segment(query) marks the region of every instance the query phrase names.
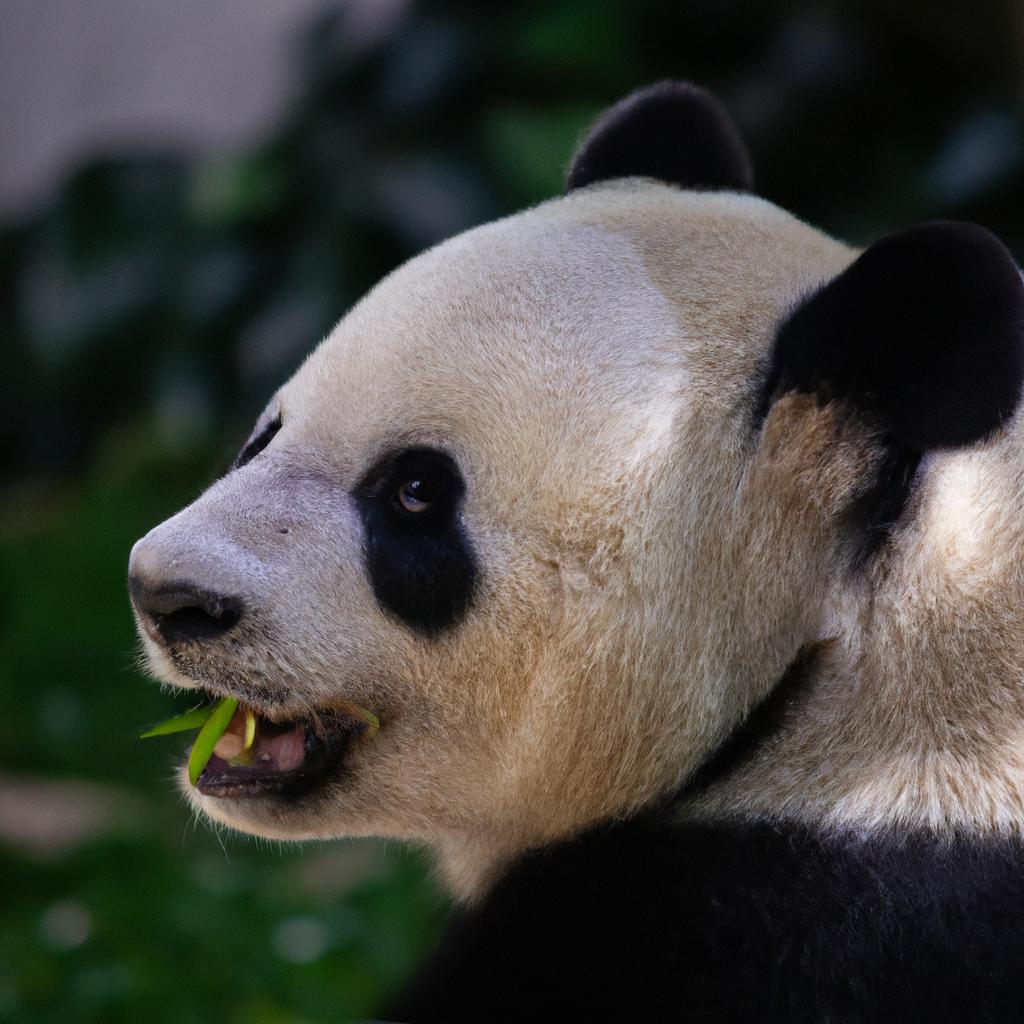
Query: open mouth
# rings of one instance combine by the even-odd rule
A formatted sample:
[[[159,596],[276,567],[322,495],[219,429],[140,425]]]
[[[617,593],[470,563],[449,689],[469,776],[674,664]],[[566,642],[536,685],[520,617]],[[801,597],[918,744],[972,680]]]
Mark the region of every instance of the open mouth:
[[[308,792],[331,776],[341,764],[353,740],[372,727],[364,720],[343,712],[325,713],[314,719],[276,723],[247,708],[239,705],[196,781],[196,788],[207,797],[251,797],[271,794],[293,796]]]

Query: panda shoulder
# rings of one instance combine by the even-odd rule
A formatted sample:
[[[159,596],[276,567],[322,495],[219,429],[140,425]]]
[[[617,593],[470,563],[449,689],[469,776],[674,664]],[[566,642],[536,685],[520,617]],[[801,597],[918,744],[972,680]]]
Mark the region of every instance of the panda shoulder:
[[[1024,895],[1014,883],[1019,848],[1003,843],[905,838],[898,840],[823,834],[803,826],[766,823],[677,823],[665,817],[646,817],[593,830],[570,841],[533,851],[514,865],[478,906],[460,911],[432,960],[410,985],[391,1016],[397,1020],[448,1020],[602,1019],[642,1005],[647,1019],[658,1020],[687,1011],[692,1020],[822,1020],[838,1006],[879,1006],[904,1019],[945,1019],[951,1005],[984,1004],[992,971],[1015,977],[1014,952],[1004,940],[1024,912]],[[1017,992],[1001,994],[1018,1006],[1024,998],[1023,975]]]

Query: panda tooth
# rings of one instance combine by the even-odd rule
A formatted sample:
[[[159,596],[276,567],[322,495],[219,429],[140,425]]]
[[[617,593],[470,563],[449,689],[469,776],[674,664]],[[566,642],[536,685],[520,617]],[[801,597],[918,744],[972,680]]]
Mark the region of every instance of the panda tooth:
[[[242,752],[247,752],[251,750],[255,741],[257,722],[254,712],[248,708],[244,708],[244,731]]]

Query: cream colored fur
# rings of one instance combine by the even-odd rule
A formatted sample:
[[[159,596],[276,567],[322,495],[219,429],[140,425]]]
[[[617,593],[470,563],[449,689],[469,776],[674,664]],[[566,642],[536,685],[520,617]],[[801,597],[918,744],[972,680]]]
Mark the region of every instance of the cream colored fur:
[[[867,831],[887,826],[921,825],[940,832],[958,828],[1018,834],[1024,829],[1024,602],[1021,435],[1017,426],[973,451],[933,456],[924,477],[916,512],[859,588],[851,588],[844,615],[817,671],[814,683],[789,709],[783,726],[773,743],[687,810],[702,815],[778,816]]]
[[[451,889],[472,900],[503,863],[524,849],[636,808],[677,788],[779,678],[801,646],[827,642],[830,653],[778,742],[683,813],[694,815],[787,815],[844,824],[896,822],[1017,828],[1021,820],[1023,659],[1020,439],[1008,434],[969,451],[932,458],[915,517],[865,577],[851,575],[842,513],[867,485],[880,453],[869,430],[840,407],[793,395],[780,400],[759,433],[750,420],[777,323],[800,297],[844,268],[856,254],[754,196],[691,193],[636,179],[595,186],[453,239],[396,270],[350,312],[273,401],[284,424],[269,449],[139,542],[132,567],[153,580],[182,574],[245,598],[250,609],[236,644],[170,655],[144,636],[154,672],[169,683],[235,694],[283,719],[353,699],[381,715],[381,733],[358,741],[337,781],[312,800],[215,800],[181,785],[203,812],[238,829],[283,838],[386,834],[421,841],[436,849]],[[362,568],[360,523],[348,492],[379,454],[412,443],[450,451],[467,479],[464,520],[482,569],[482,583],[466,621],[438,640],[418,637],[378,609]]]

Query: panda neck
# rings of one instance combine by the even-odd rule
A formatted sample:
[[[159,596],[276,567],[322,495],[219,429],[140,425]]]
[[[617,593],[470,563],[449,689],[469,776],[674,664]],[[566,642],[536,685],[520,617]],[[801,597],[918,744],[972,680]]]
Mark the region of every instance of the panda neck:
[[[871,831],[917,827],[938,833],[964,831],[1024,835],[1024,666],[1018,665],[1011,637],[1003,650],[997,637],[941,633],[920,624],[905,631],[904,644],[888,642],[855,652],[835,641],[797,659],[767,698],[704,765],[680,798],[681,815],[687,820],[792,820],[829,829]]]
[[[1024,835],[1024,671],[1012,635],[966,638],[963,632],[905,617],[860,645],[837,639],[802,648],[765,697],[708,757],[672,799],[673,815],[683,821],[753,822],[787,820],[828,831],[885,832],[918,827],[938,834],[963,832]],[[503,828],[469,834],[461,832],[436,841],[439,872],[447,890],[464,905],[479,902],[499,877],[528,849],[557,842],[558,834],[522,835]],[[892,623],[876,605],[873,613]]]
[[[434,844],[435,865],[439,881],[444,889],[462,906],[469,907],[479,903],[502,873],[524,852],[523,845],[501,841],[497,836],[472,833],[460,833],[447,836]]]

